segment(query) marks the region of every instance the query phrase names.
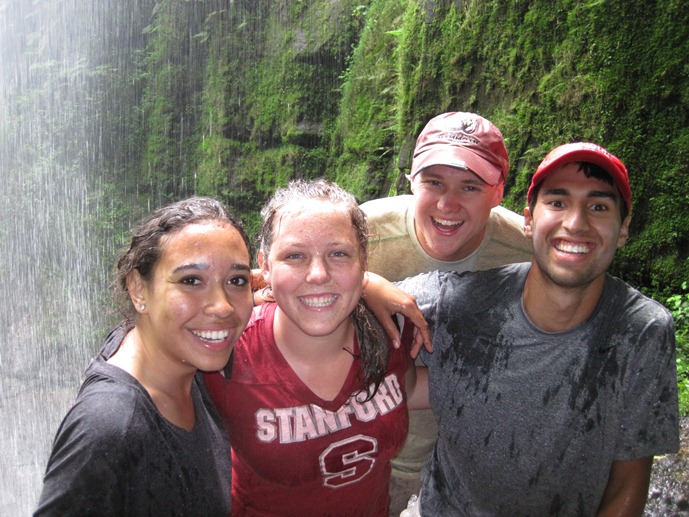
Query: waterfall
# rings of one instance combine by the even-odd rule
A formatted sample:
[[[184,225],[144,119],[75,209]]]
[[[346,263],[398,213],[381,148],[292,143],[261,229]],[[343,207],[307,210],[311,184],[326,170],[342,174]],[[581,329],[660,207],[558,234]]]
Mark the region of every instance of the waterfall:
[[[0,0],[0,196],[0,262],[5,265],[6,281],[0,293],[0,436],[0,515],[28,515],[35,508],[55,431],[77,393],[84,371],[109,326],[107,286],[110,269],[118,245],[109,219],[112,208],[107,194],[113,160],[108,159],[103,139],[107,98],[102,88],[115,73],[116,65],[107,67],[93,60],[101,54],[106,9],[116,14],[115,1],[69,0]]]

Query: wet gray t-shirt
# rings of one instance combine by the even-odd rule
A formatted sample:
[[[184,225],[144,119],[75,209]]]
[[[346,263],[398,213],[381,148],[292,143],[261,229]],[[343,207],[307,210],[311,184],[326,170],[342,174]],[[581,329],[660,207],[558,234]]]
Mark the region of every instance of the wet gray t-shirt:
[[[191,388],[196,418],[194,429],[187,431],[172,424],[161,415],[145,388],[127,372],[105,361],[115,353],[128,329],[121,325],[110,334],[102,350],[89,367],[78,397],[61,424],[55,439],[35,517],[108,516],[225,517],[231,513],[231,462],[229,441],[223,424],[207,392],[201,376],[197,374]]]
[[[434,353],[422,355],[429,368],[430,401],[439,425],[438,439],[424,479],[421,504],[422,514],[435,516],[530,515],[593,515],[599,506],[612,462],[672,452],[679,448],[677,395],[673,320],[666,309],[615,278],[607,275],[603,297],[590,320],[563,333],[545,333],[532,325],[522,309],[522,292],[529,266],[526,262],[477,273],[429,273],[397,283],[401,288],[415,296],[432,329]]]

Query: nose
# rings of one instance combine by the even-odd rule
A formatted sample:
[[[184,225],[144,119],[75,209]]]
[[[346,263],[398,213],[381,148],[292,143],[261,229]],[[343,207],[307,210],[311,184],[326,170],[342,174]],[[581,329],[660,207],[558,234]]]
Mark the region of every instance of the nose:
[[[450,190],[449,190],[443,194],[438,201],[437,206],[440,211],[445,212],[456,212],[460,210],[461,206],[461,202],[459,194]]]
[[[314,256],[310,262],[307,274],[306,281],[310,283],[321,284],[326,282],[330,279],[330,275],[328,267],[324,257],[320,256]]]
[[[229,297],[223,286],[218,285],[213,288],[209,294],[206,305],[206,313],[219,318],[226,318],[232,315],[235,311],[234,307],[231,302]]]
[[[574,234],[583,232],[588,230],[589,226],[586,208],[585,206],[573,206],[568,209],[563,221],[563,225],[566,230]]]

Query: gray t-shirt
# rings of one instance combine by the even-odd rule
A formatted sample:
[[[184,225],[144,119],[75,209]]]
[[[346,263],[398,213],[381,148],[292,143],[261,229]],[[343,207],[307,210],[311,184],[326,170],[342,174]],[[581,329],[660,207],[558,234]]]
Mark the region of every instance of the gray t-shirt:
[[[124,338],[127,329],[121,325],[109,335],[104,347],[88,368],[78,397],[64,419],[57,433],[45,475],[43,489],[34,516],[139,516],[150,515],[174,517],[211,516],[225,517],[231,513],[231,462],[229,441],[224,427],[206,391],[201,375],[197,374],[191,389],[197,422],[191,432],[171,424],[160,414],[146,389],[130,374],[106,361],[113,355]]]
[[[438,439],[424,479],[421,504],[422,514],[435,516],[530,515],[593,515],[599,506],[613,461],[635,459],[679,450],[677,394],[673,321],[667,310],[617,279],[607,275],[603,296],[590,320],[562,333],[546,333],[533,326],[522,309],[522,292],[529,266],[528,262],[475,273],[430,273],[402,281],[397,285],[416,297],[431,326],[434,352],[422,356],[429,367],[430,401],[439,425]]]

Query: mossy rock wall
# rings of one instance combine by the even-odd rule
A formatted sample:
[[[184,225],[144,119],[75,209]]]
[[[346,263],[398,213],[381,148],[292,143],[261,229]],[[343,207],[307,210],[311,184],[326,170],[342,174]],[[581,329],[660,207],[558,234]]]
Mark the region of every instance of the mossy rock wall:
[[[661,292],[679,292],[681,282],[689,277],[687,217],[689,132],[689,5],[679,1],[652,2],[636,0],[548,1],[411,0],[323,1],[210,0],[203,2],[160,2],[153,18],[159,29],[149,37],[146,144],[141,168],[164,178],[172,197],[190,192],[223,197],[247,222],[252,231],[258,227],[260,206],[275,188],[294,178],[326,177],[338,182],[362,200],[408,192],[406,178],[415,138],[428,119],[444,111],[476,111],[496,123],[506,138],[511,164],[504,205],[521,212],[530,176],[548,150],[562,143],[580,140],[599,142],[621,158],[629,168],[634,194],[633,221],[628,245],[619,253],[613,271],[637,286]],[[196,57],[186,65],[162,66],[166,49],[180,49]],[[180,38],[178,32],[192,24],[193,38]]]

